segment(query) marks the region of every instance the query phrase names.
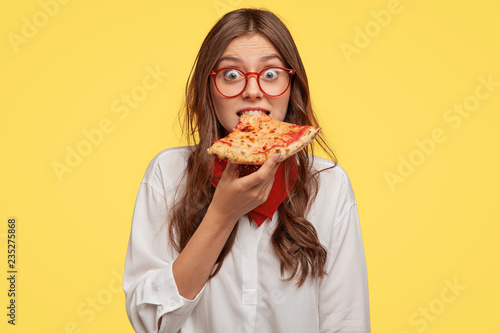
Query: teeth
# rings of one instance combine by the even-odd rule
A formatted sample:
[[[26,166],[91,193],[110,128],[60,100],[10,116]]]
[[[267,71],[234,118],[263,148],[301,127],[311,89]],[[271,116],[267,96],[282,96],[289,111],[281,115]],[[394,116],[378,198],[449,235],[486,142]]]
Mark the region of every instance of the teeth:
[[[257,110],[251,110],[247,111],[244,111],[238,114],[241,115],[252,115],[267,114],[266,112]]]

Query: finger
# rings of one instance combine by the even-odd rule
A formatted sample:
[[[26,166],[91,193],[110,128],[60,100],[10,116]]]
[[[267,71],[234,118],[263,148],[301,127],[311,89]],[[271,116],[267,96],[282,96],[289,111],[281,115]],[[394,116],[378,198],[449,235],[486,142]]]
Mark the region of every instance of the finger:
[[[238,174],[237,169],[238,171],[238,164],[233,164],[235,163],[228,162],[226,167],[221,177],[221,181],[224,177],[224,179],[232,179],[237,178]]]
[[[245,182],[245,184],[251,188],[255,188],[255,187],[270,183],[271,185],[274,181],[274,176],[280,164],[281,163],[274,161],[279,159],[279,154],[270,157],[257,171],[240,179]]]
[[[278,162],[281,155],[282,154],[276,154],[267,159],[263,166],[261,167],[259,171],[263,169],[263,172],[268,173],[266,174],[275,176],[274,175],[278,168],[280,164],[280,162]]]

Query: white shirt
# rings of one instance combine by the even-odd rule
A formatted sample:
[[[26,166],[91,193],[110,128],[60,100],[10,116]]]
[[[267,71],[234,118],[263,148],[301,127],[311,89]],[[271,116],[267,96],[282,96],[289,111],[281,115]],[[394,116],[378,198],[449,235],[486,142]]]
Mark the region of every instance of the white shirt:
[[[318,195],[307,217],[316,229],[320,241],[328,251],[326,267],[327,274],[323,279],[308,280],[301,288],[296,288],[293,281],[286,283],[281,280],[279,260],[272,249],[270,237],[277,223],[277,213],[258,227],[244,215],[237,223],[237,237],[218,274],[208,281],[194,300],[187,300],[179,294],[172,272],[172,263],[178,255],[169,244],[166,214],[168,207],[174,200],[176,192],[184,183],[183,174],[189,152],[187,147],[163,150],[153,159],[147,169],[139,189],[136,201],[126,259],[123,281],[128,317],[136,332],[148,332],[177,333],[180,328],[184,333],[283,333],[370,332],[370,323],[366,264],[355,197],[347,174],[340,166],[320,173]],[[319,170],[332,166],[332,162],[314,157],[314,168]],[[158,331],[157,323],[163,315],[161,326]]]

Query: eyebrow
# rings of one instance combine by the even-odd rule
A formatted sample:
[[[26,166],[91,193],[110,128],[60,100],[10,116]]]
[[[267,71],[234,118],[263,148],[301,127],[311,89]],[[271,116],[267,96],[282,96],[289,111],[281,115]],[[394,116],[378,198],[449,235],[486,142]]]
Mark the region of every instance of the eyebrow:
[[[239,58],[234,56],[224,56],[218,61],[217,65],[221,63],[223,61],[232,61],[237,63],[241,63],[243,61]],[[261,57],[260,61],[265,61],[275,59],[277,59],[283,63],[284,63],[282,59],[279,55],[273,54],[274,55],[270,55]]]

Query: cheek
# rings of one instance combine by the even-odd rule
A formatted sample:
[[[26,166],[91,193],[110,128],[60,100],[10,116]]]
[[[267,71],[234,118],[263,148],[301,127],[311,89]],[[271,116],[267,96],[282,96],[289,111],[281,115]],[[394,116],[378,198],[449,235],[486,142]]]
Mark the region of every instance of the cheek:
[[[281,96],[279,101],[277,101],[276,109],[280,111],[279,112],[280,116],[278,120],[283,121],[285,118],[287,114],[290,97],[289,94],[285,94],[287,95]]]
[[[212,100],[213,100],[213,104],[215,111],[216,115],[220,122],[222,122],[223,119],[222,119],[227,112],[225,111],[228,109],[227,102],[221,99],[220,96],[214,96]]]
[[[231,106],[232,100],[224,97],[219,94],[215,88],[211,84],[211,96],[212,102],[218,122],[224,127],[226,131],[226,135],[233,130],[234,126],[236,126],[237,120],[232,119],[230,111],[235,108]]]
[[[210,88],[211,93],[211,97],[213,106],[215,110],[216,115],[219,117],[221,110],[223,107],[223,102],[222,104],[220,93],[219,95],[215,88],[211,86],[211,90]]]

